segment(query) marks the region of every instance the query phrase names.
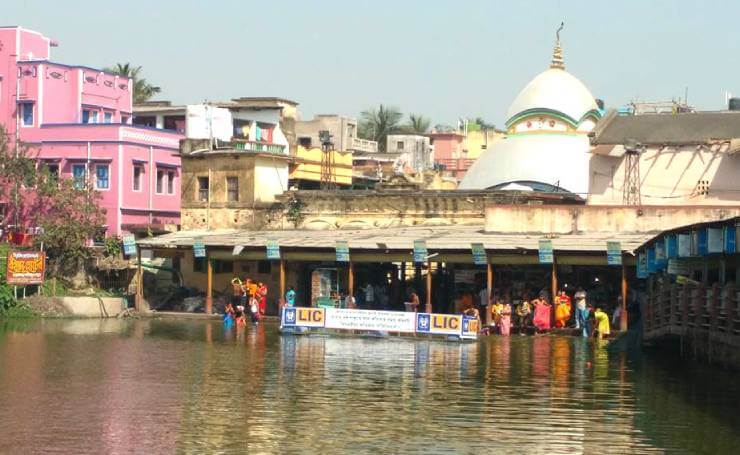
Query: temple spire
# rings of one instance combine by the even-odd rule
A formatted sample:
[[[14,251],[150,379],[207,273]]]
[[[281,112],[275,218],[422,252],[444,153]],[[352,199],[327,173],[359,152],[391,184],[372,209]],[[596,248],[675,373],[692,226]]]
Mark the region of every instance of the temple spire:
[[[550,68],[557,69],[565,69],[561,46],[560,41],[560,33],[564,27],[564,23],[562,21],[559,27],[556,32],[556,41],[554,49],[551,63]]]

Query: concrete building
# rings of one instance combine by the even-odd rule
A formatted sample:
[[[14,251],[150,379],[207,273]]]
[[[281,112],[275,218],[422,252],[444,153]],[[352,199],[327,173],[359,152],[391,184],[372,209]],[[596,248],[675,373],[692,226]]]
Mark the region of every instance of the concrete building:
[[[408,173],[418,173],[433,169],[434,165],[434,149],[431,144],[430,138],[424,135],[418,134],[395,134],[387,136],[386,154],[397,157],[396,166],[399,172]]]
[[[233,137],[247,140],[242,144],[256,151],[262,151],[264,143],[282,146],[292,155],[296,154],[295,125],[298,103],[286,99],[274,97],[239,97],[226,102],[188,105],[172,105],[167,101],[161,101],[142,103],[133,107],[133,124],[142,126],[162,128],[177,131],[192,139],[199,139],[187,130],[189,110],[191,117],[208,115],[195,109],[199,106],[211,106],[228,110],[232,121]]]
[[[176,132],[132,125],[132,80],[98,69],[52,62],[50,48],[58,45],[50,39],[37,32],[14,26],[0,29],[0,120],[13,140],[17,139],[32,148],[32,152],[54,173],[75,179],[81,185],[91,185],[101,193],[101,206],[106,210],[106,226],[109,234],[119,235],[126,231],[170,228],[179,224],[180,195],[180,160],[176,154],[182,135]]]
[[[588,202],[592,204],[622,204],[629,150],[633,148],[638,156],[640,179],[639,193],[642,205],[715,206],[740,206],[740,112],[726,111],[670,114],[619,115],[615,111],[608,114],[598,125],[591,138],[590,173]]]
[[[255,151],[241,146],[248,140],[235,138],[231,143],[219,145],[211,149],[207,141],[184,140],[181,148],[182,170],[183,175],[181,217],[183,230],[214,229],[227,229],[242,226],[257,226],[264,217],[264,212],[275,202],[276,197],[288,190],[289,157],[285,148],[275,148],[271,150]]]
[[[298,144],[307,149],[322,146],[319,136],[319,131],[329,131],[332,137],[333,149],[346,152],[374,153],[378,151],[377,142],[358,138],[357,135],[357,120],[348,117],[331,114],[316,115],[312,120],[300,120],[296,122],[295,130]]]
[[[312,120],[296,121],[296,133],[298,144],[295,161],[291,169],[291,186],[302,189],[315,189],[320,187],[321,179],[322,160],[326,158],[322,149],[323,145],[319,137],[320,131],[328,131],[331,136],[330,156],[328,161],[332,163],[333,173],[333,182],[340,187],[348,187],[354,184],[353,171],[353,154],[373,154],[378,152],[377,142],[357,138],[357,120],[347,117],[330,114],[316,115]]]

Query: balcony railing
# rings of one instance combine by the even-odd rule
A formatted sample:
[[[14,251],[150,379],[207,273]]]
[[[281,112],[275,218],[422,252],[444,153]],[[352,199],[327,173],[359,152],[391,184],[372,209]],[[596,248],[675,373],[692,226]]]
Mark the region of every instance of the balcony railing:
[[[362,139],[354,137],[352,139],[351,150],[356,151],[370,153],[376,153],[378,150],[378,143],[375,141]]]
[[[240,140],[234,140],[233,147],[234,145],[234,149],[262,153],[285,154],[285,147],[284,145],[261,142],[254,141]]]
[[[436,159],[437,164],[443,166],[445,170],[450,171],[467,171],[472,165],[475,161],[475,159],[461,158],[446,158],[442,159]]]

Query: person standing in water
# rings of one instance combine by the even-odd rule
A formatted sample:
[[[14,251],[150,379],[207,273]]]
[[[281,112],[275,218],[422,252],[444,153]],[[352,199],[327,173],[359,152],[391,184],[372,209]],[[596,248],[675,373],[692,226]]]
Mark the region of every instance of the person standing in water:
[[[295,291],[293,286],[290,286],[288,291],[286,292],[285,297],[285,301],[287,306],[290,307],[295,307],[296,292]]]
[[[597,335],[598,339],[602,339],[610,334],[610,329],[609,316],[601,308],[597,306],[594,315],[595,322]]]
[[[503,306],[500,317],[500,334],[506,336],[510,335],[511,319],[511,315],[512,311],[511,306],[507,301]]]

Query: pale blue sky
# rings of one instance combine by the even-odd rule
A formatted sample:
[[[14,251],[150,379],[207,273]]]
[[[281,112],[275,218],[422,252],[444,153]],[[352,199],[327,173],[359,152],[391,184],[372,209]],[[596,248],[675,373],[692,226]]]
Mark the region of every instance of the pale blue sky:
[[[688,86],[690,102],[702,109],[722,109],[726,90],[740,95],[740,1],[598,0],[582,1],[386,0],[339,1],[137,0],[114,1],[64,0],[6,0],[2,6],[1,25],[20,25],[43,32],[61,43],[53,52],[53,60],[96,67],[129,61],[143,66],[146,78],[163,88],[160,98],[180,103],[227,99],[239,96],[279,96],[296,100],[305,119],[316,113],[337,113],[355,116],[363,109],[383,103],[399,106],[402,111],[429,115],[435,123],[454,123],[457,118],[481,116],[501,126],[505,111],[520,89],[549,64],[556,27],[562,19],[567,24],[562,36],[566,67],[612,108],[634,99],[659,100],[681,97]]]

